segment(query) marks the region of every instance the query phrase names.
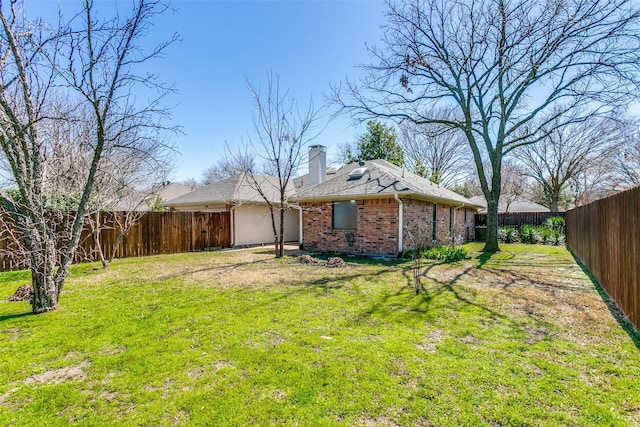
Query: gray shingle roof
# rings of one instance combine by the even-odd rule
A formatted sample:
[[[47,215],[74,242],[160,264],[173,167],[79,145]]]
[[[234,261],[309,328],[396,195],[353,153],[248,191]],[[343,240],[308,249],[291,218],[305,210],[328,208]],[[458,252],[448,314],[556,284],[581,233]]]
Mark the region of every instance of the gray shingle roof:
[[[242,204],[243,203],[264,203],[264,200],[256,188],[251,176],[247,173],[242,173],[197,189],[189,193],[171,200],[164,204],[168,207],[190,205],[195,205],[207,203]],[[275,202],[279,201],[279,187],[277,178],[269,176],[255,174],[254,177],[257,183],[270,201]],[[289,195],[293,193],[293,183],[290,183]]]
[[[395,194],[414,197],[420,199],[435,201],[451,202],[471,207],[479,206],[466,198],[452,191],[437,185],[426,179],[383,160],[371,160],[365,162],[364,166],[368,170],[359,178],[353,178],[348,175],[355,169],[361,166],[357,163],[352,163],[341,168],[338,172],[325,182],[312,187],[300,189],[294,199],[298,201],[331,200],[366,198],[381,196],[391,197]]]
[[[327,181],[312,187],[308,186],[306,175],[291,180],[287,192],[290,199],[296,201],[331,200],[344,200],[358,198],[391,197],[396,194],[432,201],[448,202],[473,207],[479,207],[479,205],[452,191],[434,184],[428,180],[383,160],[373,160],[365,162],[368,171],[360,178],[356,179],[349,177],[349,173],[359,166],[358,162],[344,166],[335,174],[327,175]],[[265,203],[247,174],[242,173],[195,190],[165,203],[167,207],[219,203],[230,204],[253,203]],[[269,199],[273,202],[279,201],[278,178],[263,175],[254,176]]]
[[[550,212],[550,210],[542,205],[523,199],[519,199],[514,201],[509,204],[508,210],[510,213],[527,212]],[[482,213],[486,212],[487,203],[484,196],[475,196],[469,199],[476,204],[483,207],[480,211]],[[499,213],[504,213],[507,208],[506,203],[500,202],[498,209]]]

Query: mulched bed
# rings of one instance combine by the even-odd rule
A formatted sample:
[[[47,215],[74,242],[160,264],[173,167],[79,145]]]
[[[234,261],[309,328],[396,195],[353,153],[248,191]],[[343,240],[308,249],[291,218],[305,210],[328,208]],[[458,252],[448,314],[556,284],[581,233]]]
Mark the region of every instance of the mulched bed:
[[[27,301],[31,301],[34,293],[32,284],[26,284],[19,287],[14,294],[7,298],[7,301],[14,302]]]
[[[343,268],[348,267],[346,263],[342,258],[336,257],[331,257],[325,262],[320,259],[305,254],[298,257],[298,262],[304,264],[316,264],[324,266],[328,268]]]

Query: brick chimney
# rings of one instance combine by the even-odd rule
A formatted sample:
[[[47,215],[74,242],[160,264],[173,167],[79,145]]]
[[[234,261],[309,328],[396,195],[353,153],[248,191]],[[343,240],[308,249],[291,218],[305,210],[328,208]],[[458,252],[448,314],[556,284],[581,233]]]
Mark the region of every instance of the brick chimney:
[[[323,183],[326,179],[326,147],[322,145],[314,145],[309,147],[309,186],[314,186]]]

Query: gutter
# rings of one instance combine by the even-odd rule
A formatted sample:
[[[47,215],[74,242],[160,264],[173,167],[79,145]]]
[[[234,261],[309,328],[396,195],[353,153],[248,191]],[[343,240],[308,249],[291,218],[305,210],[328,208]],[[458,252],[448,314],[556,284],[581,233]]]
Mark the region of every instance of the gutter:
[[[394,197],[399,206],[399,212],[398,239],[398,256],[402,255],[403,249],[403,203],[399,197],[397,193],[396,194],[395,192]]]
[[[434,203],[441,203],[456,206],[452,203],[461,203],[460,207],[479,208],[483,207],[472,203],[468,203],[443,197],[427,195],[410,191],[406,191],[408,192],[396,193],[357,194],[343,195],[338,196],[326,195],[315,197],[308,197],[294,198],[294,200],[299,203],[304,202],[319,203],[317,202],[327,202],[351,200],[364,200],[396,197],[399,193],[407,198],[418,200],[423,200]]]

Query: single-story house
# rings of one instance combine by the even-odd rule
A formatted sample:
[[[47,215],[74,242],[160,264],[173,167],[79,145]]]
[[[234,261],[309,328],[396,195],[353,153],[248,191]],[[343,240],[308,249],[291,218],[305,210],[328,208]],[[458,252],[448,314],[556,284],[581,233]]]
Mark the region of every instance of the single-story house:
[[[279,199],[277,178],[263,175],[253,175],[258,185],[254,183],[252,177],[247,173],[241,173],[220,181],[202,187],[164,203],[164,206],[177,211],[229,212],[231,225],[231,246],[239,246],[274,243],[274,236],[269,208],[266,202],[257,189],[259,187],[274,204]],[[299,215],[297,209],[290,208],[285,211],[285,241],[299,241]],[[294,190],[293,181],[287,191],[291,194]]]
[[[539,204],[520,198],[508,203],[500,202],[498,208],[498,213],[504,213],[541,212],[551,212],[548,208]],[[484,196],[475,196],[468,199],[475,204],[481,206],[481,208],[478,213],[482,214],[486,213],[487,202]]]
[[[167,181],[147,190],[129,189],[126,194],[122,195],[110,208],[110,210],[117,211],[132,211],[145,212],[151,210],[152,206],[158,202],[162,203],[176,198],[185,194],[189,193],[195,189],[191,186]]]
[[[440,244],[474,239],[474,216],[479,206],[460,195],[383,160],[375,160],[338,167],[326,168],[326,147],[317,144],[309,149],[309,174],[291,180],[287,193],[289,204],[285,212],[285,241],[298,241],[303,249],[374,255],[397,256],[414,246],[414,241],[418,239],[429,244]],[[231,216],[231,246],[238,246],[273,243],[273,229],[267,204],[256,188],[250,175],[243,173],[200,188],[164,204],[173,210],[191,211],[229,212]],[[258,175],[258,185],[273,204],[279,200],[277,178]]]
[[[294,197],[300,206],[301,246],[307,250],[332,251],[370,255],[398,256],[415,246],[415,241],[419,239],[435,245],[474,239],[474,215],[480,206],[459,194],[437,185],[428,180],[384,160],[373,160],[347,165],[327,176],[323,171],[314,173],[312,165],[309,173],[328,178],[322,182],[300,188]]]

